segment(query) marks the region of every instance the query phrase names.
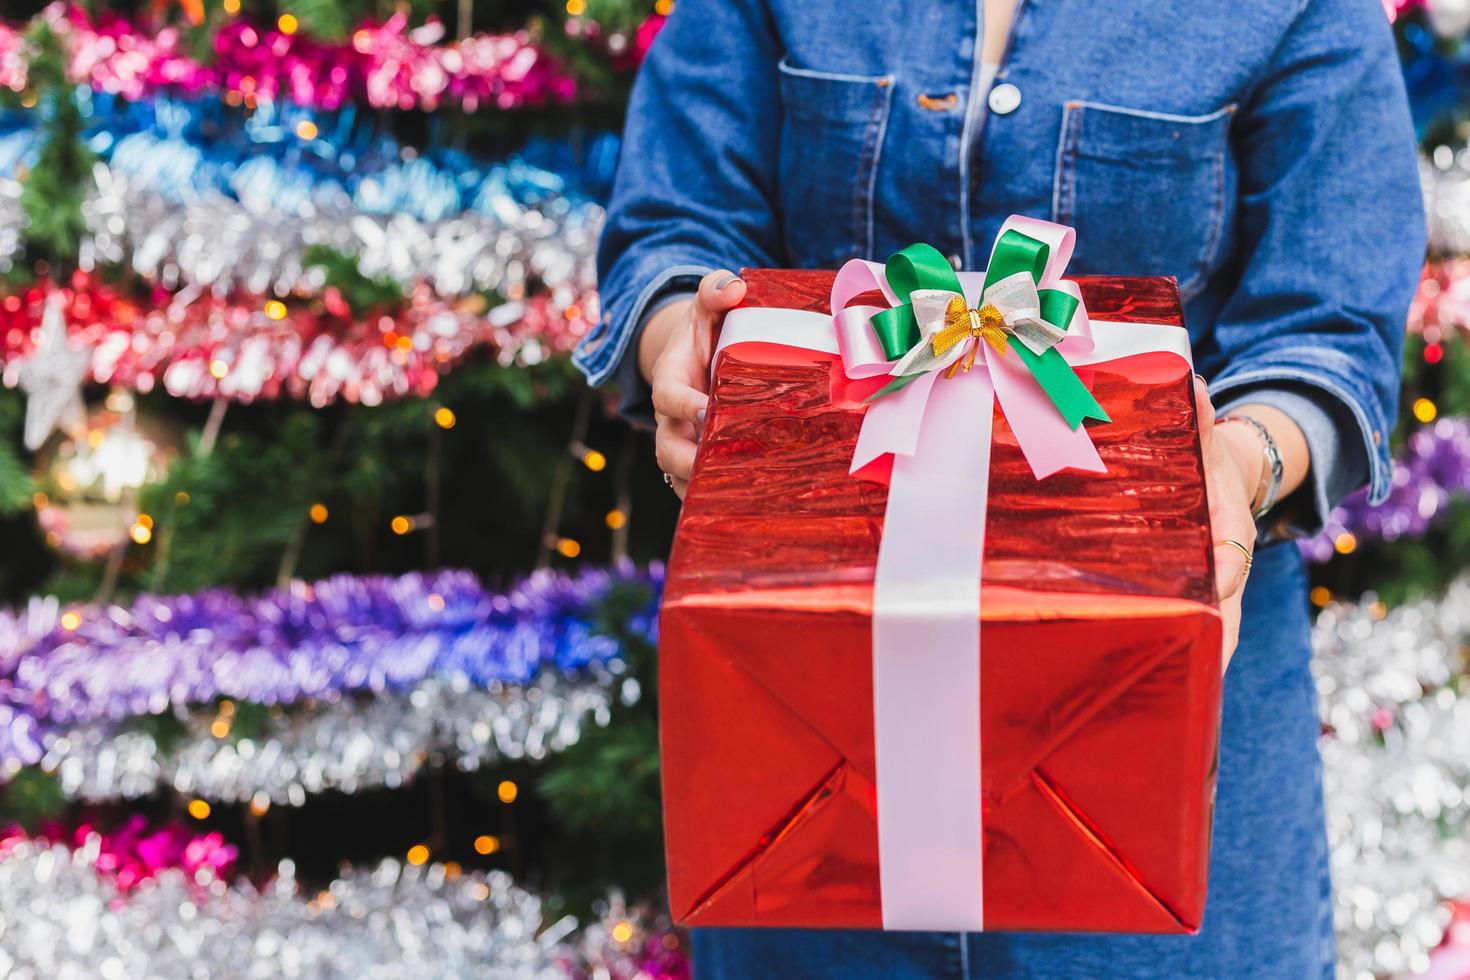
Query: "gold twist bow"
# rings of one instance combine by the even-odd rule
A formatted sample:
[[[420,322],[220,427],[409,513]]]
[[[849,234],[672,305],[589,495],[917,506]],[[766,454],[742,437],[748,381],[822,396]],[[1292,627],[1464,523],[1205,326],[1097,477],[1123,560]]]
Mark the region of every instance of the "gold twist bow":
[[[967,308],[963,298],[957,295],[951,299],[945,314],[945,327],[934,334],[931,339],[934,356],[939,357],[958,344],[968,339],[983,339],[1003,356],[1008,348],[1007,336],[1003,328],[1004,319],[1000,310],[994,304],[986,304],[977,309]],[[972,348],[965,360],[963,369],[968,372],[973,365],[977,350]]]

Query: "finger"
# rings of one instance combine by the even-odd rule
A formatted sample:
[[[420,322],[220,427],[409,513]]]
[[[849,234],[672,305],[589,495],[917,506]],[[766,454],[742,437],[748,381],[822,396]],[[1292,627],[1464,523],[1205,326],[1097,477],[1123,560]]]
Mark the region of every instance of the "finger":
[[[1249,568],[1245,555],[1232,544],[1225,543],[1216,543],[1214,550],[1217,586],[1217,598],[1221,603],[1241,593],[1248,576]],[[1251,546],[1241,541],[1247,548]]]
[[[677,432],[673,426],[666,424],[660,424],[656,432],[655,443],[656,460],[661,470],[678,480],[687,480],[691,477],[696,451],[696,444],[692,439]]]
[[[713,315],[723,313],[737,306],[745,297],[746,283],[735,274],[727,270],[716,270],[703,277],[699,285],[696,300],[696,315],[705,314],[707,320]]]
[[[695,425],[702,424],[708,407],[708,395],[701,391],[685,383],[660,375],[655,381],[652,392],[652,401],[655,412],[663,416],[688,422]]]
[[[1221,603],[1222,628],[1222,657],[1221,668],[1223,674],[1229,665],[1238,645],[1242,612],[1241,605],[1241,596],[1237,594]]]
[[[1215,411],[1208,390],[1207,384],[1201,376],[1196,374],[1194,378],[1194,391],[1198,422],[1202,433],[1208,433],[1212,431],[1215,420]]]
[[[686,498],[690,481],[676,477],[674,477],[671,484],[672,488],[681,501]]]

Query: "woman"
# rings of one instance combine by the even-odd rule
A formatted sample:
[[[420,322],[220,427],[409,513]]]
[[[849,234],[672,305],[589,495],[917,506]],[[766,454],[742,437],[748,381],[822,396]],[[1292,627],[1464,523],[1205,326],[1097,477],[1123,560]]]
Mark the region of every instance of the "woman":
[[[1195,353],[1201,419],[1222,610],[1240,641],[1226,683],[1209,902],[1201,934],[1191,937],[880,933],[855,931],[705,930],[695,934],[695,965],[700,977],[1332,977],[1334,952],[1303,568],[1286,536],[1315,530],[1334,501],[1366,481],[1377,499],[1389,489],[1388,433],[1396,402],[1401,328],[1425,246],[1412,136],[1392,40],[1378,0],[1207,3],[1134,0],[1095,5],[1057,0],[802,2],[794,0],[682,0],[651,52],[635,90],[600,259],[607,318],[577,354],[594,383],[617,376],[631,417],[657,419],[657,460],[676,492],[686,488],[704,413],[712,328],[744,295],[740,266],[833,267],[853,255],[880,259],[912,241],[930,242],[975,269],[1007,214],[1033,214],[1077,227],[1073,273],[1172,274],[1179,279]]]

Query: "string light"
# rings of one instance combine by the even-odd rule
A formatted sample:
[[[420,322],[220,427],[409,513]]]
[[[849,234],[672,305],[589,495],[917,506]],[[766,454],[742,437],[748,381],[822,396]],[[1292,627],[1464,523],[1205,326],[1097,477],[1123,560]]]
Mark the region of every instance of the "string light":
[[[1425,347],[1423,354],[1424,361],[1431,365],[1437,364],[1443,359],[1444,353],[1444,349],[1442,345],[1438,343],[1429,343]]]
[[[1345,531],[1336,536],[1334,540],[1334,548],[1340,554],[1346,555],[1351,553],[1357,548],[1357,539],[1353,533]]]
[[[317,137],[319,130],[315,123],[309,120],[302,120],[297,125],[295,129],[296,135],[303,140],[312,140]]]
[[[269,319],[278,321],[285,318],[287,311],[284,303],[279,300],[268,300],[264,305],[264,312]]]
[[[278,19],[277,26],[281,33],[288,35],[292,35],[298,30],[299,24],[298,19],[293,15],[289,13],[283,13]]]
[[[497,836],[491,835],[480,835],[474,839],[474,848],[477,853],[481,855],[490,855],[499,851],[501,847],[501,841]]]
[[[671,14],[674,8],[674,4],[673,0],[656,0],[654,7],[655,13],[661,16],[667,16]]]
[[[606,514],[605,521],[608,528],[614,530],[619,530],[626,526],[627,522],[627,515],[621,510],[615,509]]]
[[[211,724],[210,729],[212,736],[218,739],[223,739],[228,736],[230,729],[230,723],[226,720],[222,718],[217,718]]]
[[[67,611],[61,616],[60,621],[62,628],[68,632],[75,631],[81,626],[81,615],[75,611]]]
[[[431,610],[438,612],[445,608],[445,602],[443,597],[437,593],[432,593],[427,597],[426,601]]]
[[[263,816],[269,810],[271,803],[269,796],[263,791],[257,791],[252,797],[249,809],[251,814],[257,817]]]
[[[238,15],[241,9],[241,5],[240,0],[222,0],[222,7],[226,14],[232,16]]]
[[[1324,586],[1316,586],[1311,589],[1310,594],[1310,600],[1315,606],[1322,607],[1326,606],[1332,599],[1332,594],[1330,590]]]
[[[581,545],[576,540],[569,538],[560,538],[557,543],[556,549],[561,556],[568,558],[576,558],[581,552]]]
[[[401,535],[407,535],[413,528],[414,524],[412,520],[405,515],[397,515],[390,521],[390,527],[394,534]]]
[[[191,499],[189,494],[184,491],[178,491],[175,495],[174,499],[176,504],[180,506],[187,506],[190,502]]]
[[[632,939],[634,932],[633,926],[628,921],[620,921],[614,925],[611,931],[611,935],[614,941],[619,944],[626,944]]]
[[[1434,402],[1427,398],[1422,397],[1413,402],[1412,410],[1416,419],[1422,423],[1432,422],[1437,416],[1438,410]]]
[[[568,14],[574,17],[580,16],[586,12],[586,4],[585,0],[567,0],[565,7]]]
[[[587,449],[582,456],[582,462],[588,469],[594,472],[600,472],[606,468],[607,462],[606,456],[601,452],[594,449]]]
[[[209,369],[211,376],[218,380],[224,378],[228,372],[228,365],[222,360],[217,358],[210,360]]]
[[[195,798],[189,802],[187,809],[190,816],[197,820],[205,820],[210,816],[211,810],[210,804],[203,799]]]
[[[516,783],[510,780],[503,780],[498,784],[497,791],[497,796],[502,803],[509,804],[514,802],[518,796],[518,788]]]
[[[235,705],[230,699],[221,700],[218,710],[220,715],[226,718],[230,718],[234,716],[235,712]]]
[[[434,414],[434,421],[439,427],[447,430],[451,429],[455,426],[457,419],[455,414],[449,407],[439,407]]]
[[[48,506],[49,502],[49,497],[45,492],[38,491],[33,494],[32,502],[35,509],[39,510]]]
[[[407,862],[411,865],[420,866],[424,864],[428,861],[430,854],[429,850],[424,844],[418,844],[409,848],[406,857]]]
[[[150,542],[152,535],[151,527],[139,521],[133,524],[130,529],[130,537],[137,545],[145,545]]]
[[[309,517],[312,522],[319,525],[324,523],[328,520],[329,514],[328,508],[322,503],[318,502],[311,505],[309,512]]]

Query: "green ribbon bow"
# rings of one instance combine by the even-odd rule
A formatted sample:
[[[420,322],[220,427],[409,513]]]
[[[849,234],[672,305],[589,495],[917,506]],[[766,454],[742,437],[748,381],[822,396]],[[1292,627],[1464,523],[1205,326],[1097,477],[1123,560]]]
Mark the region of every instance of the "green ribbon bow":
[[[922,339],[909,297],[917,289],[940,289],[964,295],[956,271],[938,250],[927,244],[915,243],[892,255],[885,265],[886,279],[901,304],[873,315],[869,320],[888,360],[900,359]],[[1105,422],[1111,420],[1057,349],[1051,348],[1039,356],[1021,343],[1011,343],[1007,348],[1021,358],[1068,424],[1074,430],[1087,418]],[[1015,230],[1008,230],[1000,238],[986,273],[984,289],[1014,273],[1025,272],[1039,285],[1049,258],[1049,245]],[[1042,319],[1066,331],[1080,302],[1060,289],[1038,289]],[[915,374],[898,377],[868,399],[872,400],[893,393],[923,375]],[[987,357],[1009,356],[991,350]]]

